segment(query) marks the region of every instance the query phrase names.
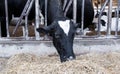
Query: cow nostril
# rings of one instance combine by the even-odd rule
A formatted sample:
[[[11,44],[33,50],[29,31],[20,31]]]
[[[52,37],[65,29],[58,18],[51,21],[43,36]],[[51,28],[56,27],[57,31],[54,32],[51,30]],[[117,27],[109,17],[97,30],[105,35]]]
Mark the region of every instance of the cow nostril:
[[[72,56],[69,56],[71,57],[67,58],[68,62],[69,60],[73,60],[76,59]]]

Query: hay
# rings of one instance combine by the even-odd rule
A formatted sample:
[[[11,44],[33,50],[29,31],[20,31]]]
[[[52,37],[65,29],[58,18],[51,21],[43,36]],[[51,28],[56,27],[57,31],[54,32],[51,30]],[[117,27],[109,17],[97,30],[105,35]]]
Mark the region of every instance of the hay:
[[[79,59],[83,60],[81,59],[91,60],[93,62],[98,64],[102,67],[105,67],[103,68],[110,70],[108,71],[112,71],[110,72],[114,74],[119,74],[120,72],[120,61],[119,63],[120,59],[120,53],[118,52],[108,52],[110,53],[106,53],[96,54],[94,53],[88,54],[84,56],[79,57]]]
[[[32,54],[19,54],[12,57],[8,60],[6,67],[4,70],[2,70],[0,74],[119,74],[120,72],[120,62],[119,64],[120,58],[120,53],[118,52],[111,52],[109,53],[104,53],[96,54],[98,53],[93,53],[77,56],[77,59],[72,61],[67,61],[69,62],[62,63],[59,61],[59,57],[57,56],[51,56],[51,57],[49,56],[39,57]]]
[[[7,58],[0,58],[0,71],[4,68],[5,68],[7,62]]]

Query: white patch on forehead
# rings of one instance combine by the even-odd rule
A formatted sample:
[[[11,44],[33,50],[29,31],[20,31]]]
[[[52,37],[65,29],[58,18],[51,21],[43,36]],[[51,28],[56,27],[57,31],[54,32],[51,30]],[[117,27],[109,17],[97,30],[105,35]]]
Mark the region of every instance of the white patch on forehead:
[[[70,20],[65,20],[67,21],[58,21],[58,23],[65,33],[67,35],[68,35],[70,27]]]

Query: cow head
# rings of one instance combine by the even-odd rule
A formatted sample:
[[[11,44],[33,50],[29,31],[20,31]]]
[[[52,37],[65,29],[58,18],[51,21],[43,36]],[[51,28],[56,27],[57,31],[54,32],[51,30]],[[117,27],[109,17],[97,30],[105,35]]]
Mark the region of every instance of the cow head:
[[[58,53],[60,56],[61,63],[62,62],[70,60],[75,59],[75,56],[73,50],[73,44],[74,36],[76,29],[76,27],[74,23],[70,20],[56,20],[58,21],[54,21],[51,25],[40,28],[37,29],[38,32],[43,33],[50,33],[50,34],[53,38],[53,43],[55,47],[56,48]]]

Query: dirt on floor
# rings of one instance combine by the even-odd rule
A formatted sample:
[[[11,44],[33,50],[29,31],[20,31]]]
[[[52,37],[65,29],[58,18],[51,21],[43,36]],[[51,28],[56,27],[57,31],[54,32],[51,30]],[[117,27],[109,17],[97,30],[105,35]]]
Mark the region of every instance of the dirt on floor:
[[[21,54],[17,54],[13,56],[8,59],[0,58],[0,70],[1,70],[0,74],[119,74],[120,72],[120,53],[118,52],[110,52],[108,53],[90,53],[79,55],[76,56],[76,60],[69,61],[62,63],[59,61],[59,56],[39,56],[31,54],[27,54],[23,53]]]

